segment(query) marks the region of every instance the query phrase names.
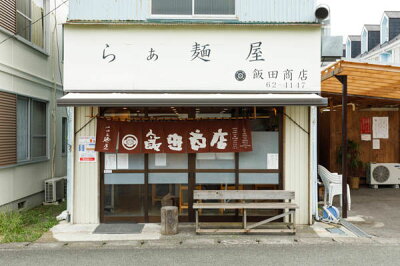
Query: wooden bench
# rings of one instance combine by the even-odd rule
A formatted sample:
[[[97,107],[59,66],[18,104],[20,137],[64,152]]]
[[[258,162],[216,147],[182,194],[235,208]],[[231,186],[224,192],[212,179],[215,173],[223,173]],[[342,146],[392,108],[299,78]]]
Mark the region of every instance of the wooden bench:
[[[197,201],[193,204],[196,214],[196,233],[237,233],[241,232],[246,233],[258,232],[259,233],[296,233],[295,220],[296,209],[299,207],[291,201],[295,199],[295,194],[293,191],[271,190],[194,190],[194,200]],[[199,221],[199,211],[204,209],[237,209],[243,211],[243,223],[241,229],[201,229]],[[282,210],[283,213],[261,221],[256,223],[250,224],[247,223],[247,210],[251,210]],[[285,217],[289,215],[289,222],[285,228],[276,229],[255,228]],[[267,200],[274,201],[272,202],[259,202]],[[211,200],[220,202],[206,202]]]

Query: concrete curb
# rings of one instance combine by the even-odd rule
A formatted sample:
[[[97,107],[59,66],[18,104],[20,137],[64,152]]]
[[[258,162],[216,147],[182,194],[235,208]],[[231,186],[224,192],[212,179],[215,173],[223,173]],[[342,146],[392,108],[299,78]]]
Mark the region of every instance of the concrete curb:
[[[263,237],[248,239],[226,239],[222,238],[177,239],[150,240],[136,241],[111,241],[79,242],[40,242],[28,243],[30,242],[0,244],[0,250],[18,250],[25,249],[29,250],[64,249],[113,249],[152,248],[199,248],[216,247],[245,246],[276,245],[280,246],[285,245],[400,245],[400,238],[313,238],[295,238]]]

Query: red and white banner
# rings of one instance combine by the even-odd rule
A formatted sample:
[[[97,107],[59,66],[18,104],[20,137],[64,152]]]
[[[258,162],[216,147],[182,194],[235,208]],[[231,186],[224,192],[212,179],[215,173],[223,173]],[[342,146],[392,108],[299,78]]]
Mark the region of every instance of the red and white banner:
[[[248,152],[252,151],[251,129],[248,120],[182,121],[139,122],[121,122],[109,121],[102,119],[98,119],[96,149],[99,152],[116,152],[118,143],[118,153],[186,153],[229,152]]]

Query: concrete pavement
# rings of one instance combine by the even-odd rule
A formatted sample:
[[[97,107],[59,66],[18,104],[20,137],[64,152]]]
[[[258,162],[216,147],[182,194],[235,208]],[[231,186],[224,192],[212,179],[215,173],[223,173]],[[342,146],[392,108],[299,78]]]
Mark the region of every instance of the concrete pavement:
[[[200,241],[195,245],[187,243],[171,243],[167,246],[159,245],[157,241],[148,241],[149,245],[134,242],[130,245],[120,246],[114,241],[112,245],[91,242],[89,247],[87,242],[82,246],[77,243],[70,243],[66,245],[50,248],[33,244],[23,248],[0,249],[0,264],[9,266],[18,265],[45,265],[51,263],[51,265],[139,265],[250,265],[364,265],[400,265],[398,254],[400,254],[400,245],[375,244],[367,244],[341,243],[335,242],[317,245],[293,243],[289,244],[276,244],[272,245],[263,242],[242,244],[238,242],[227,242],[213,243],[212,247],[206,240],[203,246],[199,245]]]
[[[353,218],[352,223],[359,227],[367,233],[376,237],[385,238],[400,238],[400,213],[399,209],[400,199],[400,189],[396,189],[389,187],[381,187],[378,189],[364,188],[357,190],[351,190],[352,204],[352,209],[348,214]]]

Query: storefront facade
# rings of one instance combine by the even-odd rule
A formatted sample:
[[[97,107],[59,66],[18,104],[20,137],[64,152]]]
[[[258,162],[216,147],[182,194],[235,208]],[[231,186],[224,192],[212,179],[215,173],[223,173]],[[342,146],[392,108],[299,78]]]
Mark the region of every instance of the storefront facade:
[[[72,173],[70,177],[71,200],[69,209],[73,223],[148,222],[159,222],[162,202],[167,200],[179,208],[180,222],[194,222],[193,190],[249,190],[270,189],[293,190],[296,194],[296,202],[300,207],[297,217],[297,224],[310,224],[312,219],[315,157],[313,152],[316,142],[316,106],[326,105],[326,100],[320,97],[320,62],[321,30],[319,24],[283,25],[178,22],[87,25],[83,23],[72,22],[65,25],[65,87],[69,93],[59,100],[59,105],[74,107],[73,152]],[[241,219],[241,213],[224,210],[200,212],[202,220],[236,221]],[[250,216],[255,219],[273,214],[269,212],[254,212]]]

